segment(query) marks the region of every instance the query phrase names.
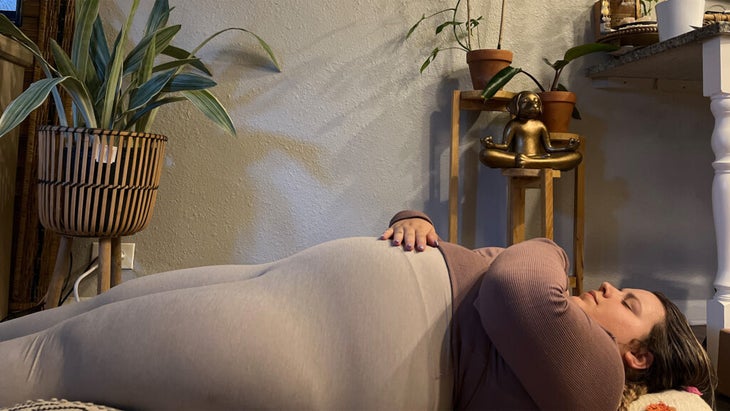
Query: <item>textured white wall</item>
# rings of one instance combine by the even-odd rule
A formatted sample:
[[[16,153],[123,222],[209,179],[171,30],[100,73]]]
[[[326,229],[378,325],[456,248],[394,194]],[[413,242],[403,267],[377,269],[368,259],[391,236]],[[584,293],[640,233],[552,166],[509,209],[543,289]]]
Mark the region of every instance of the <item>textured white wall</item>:
[[[187,104],[161,111],[156,131],[169,136],[167,162],[152,223],[145,231],[124,240],[137,243],[136,270],[138,275],[197,265],[264,262],[280,258],[317,243],[344,236],[380,234],[394,211],[406,208],[423,209],[432,214],[442,235],[447,231],[447,184],[451,90],[469,87],[463,52],[446,52],[421,76],[417,68],[433,46],[431,34],[423,29],[405,43],[404,34],[417,18],[451,3],[440,0],[402,1],[382,0],[173,0],[172,22],[183,24],[177,43],[190,49],[219,28],[238,26],[254,30],[272,45],[283,66],[283,73],[275,73],[252,38],[231,32],[210,43],[201,54],[220,84],[213,90],[230,111],[240,135],[227,137]],[[651,91],[596,90],[582,72],[603,57],[590,57],[567,68],[562,81],[577,94],[584,119],[572,126],[587,138],[586,239],[586,285],[596,287],[604,278],[623,286],[639,286],[663,290],[689,311],[695,322],[704,319],[704,300],[711,296],[716,262],[710,198],[713,156],[708,142],[713,123],[708,100],[697,94],[668,94]],[[558,59],[569,46],[591,40],[590,0],[509,1],[503,48],[514,50],[516,64],[547,80],[551,73],[541,58]],[[461,125],[467,133],[462,140],[463,214],[462,241],[466,246],[503,245],[505,223],[504,182],[500,172],[482,167],[477,160],[479,136],[500,134],[505,115],[465,115]],[[569,177],[559,183],[558,238],[568,248],[570,201]],[[130,0],[103,2],[103,15],[118,20],[129,7]],[[495,46],[498,17],[492,14],[483,25],[483,46]],[[483,14],[496,13],[499,0],[477,0]],[[511,82],[509,89],[533,88],[528,81]],[[76,249],[81,256],[88,245],[81,243]]]

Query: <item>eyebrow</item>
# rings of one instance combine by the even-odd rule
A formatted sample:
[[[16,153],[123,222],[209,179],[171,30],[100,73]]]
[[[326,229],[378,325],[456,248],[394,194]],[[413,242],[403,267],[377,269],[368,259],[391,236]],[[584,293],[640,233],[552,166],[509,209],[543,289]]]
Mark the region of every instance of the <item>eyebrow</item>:
[[[633,292],[629,292],[625,295],[625,299],[633,299],[636,303],[637,304],[634,309],[635,309],[635,313],[638,317],[641,313],[642,309],[641,301]]]

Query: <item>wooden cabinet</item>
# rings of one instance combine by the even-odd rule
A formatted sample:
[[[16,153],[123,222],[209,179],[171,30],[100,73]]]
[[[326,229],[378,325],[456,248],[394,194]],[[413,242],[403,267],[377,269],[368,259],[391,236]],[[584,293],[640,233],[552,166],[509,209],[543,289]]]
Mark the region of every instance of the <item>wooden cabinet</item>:
[[[13,236],[15,185],[17,163],[18,141],[18,129],[0,138],[0,318],[5,318],[8,313],[11,259]],[[0,110],[4,110],[10,102],[22,92],[25,68],[33,64],[32,54],[13,41],[0,35],[0,98]]]

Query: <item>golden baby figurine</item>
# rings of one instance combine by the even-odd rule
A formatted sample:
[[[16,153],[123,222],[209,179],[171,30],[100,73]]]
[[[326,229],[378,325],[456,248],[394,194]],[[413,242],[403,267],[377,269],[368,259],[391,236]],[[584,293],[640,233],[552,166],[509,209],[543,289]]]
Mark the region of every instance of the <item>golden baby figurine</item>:
[[[484,148],[480,153],[480,161],[487,166],[495,168],[550,168],[558,170],[569,170],[580,164],[583,155],[576,151],[579,145],[579,139],[571,138],[566,147],[556,147],[551,144],[550,135],[543,122],[539,119],[542,113],[542,103],[540,98],[536,93],[529,91],[524,91],[515,95],[508,106],[508,110],[514,117],[505,126],[502,145],[495,143],[490,135],[481,140]]]

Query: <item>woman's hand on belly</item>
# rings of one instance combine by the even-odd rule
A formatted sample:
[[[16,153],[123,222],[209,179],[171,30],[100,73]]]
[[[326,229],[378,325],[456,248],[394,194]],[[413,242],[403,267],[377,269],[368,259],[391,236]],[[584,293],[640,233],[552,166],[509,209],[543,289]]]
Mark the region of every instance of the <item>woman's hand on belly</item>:
[[[393,246],[398,246],[402,245],[405,251],[410,251],[414,250],[421,251],[425,250],[426,246],[438,247],[439,238],[434,227],[430,222],[422,218],[409,218],[397,221],[384,231],[379,239],[386,240],[390,239]]]

